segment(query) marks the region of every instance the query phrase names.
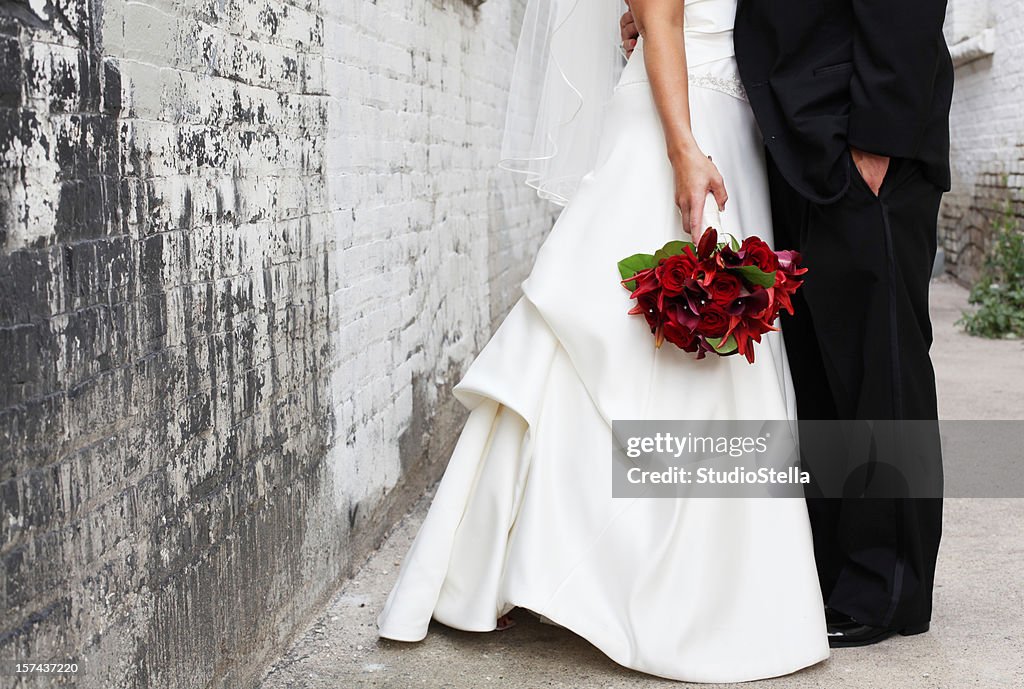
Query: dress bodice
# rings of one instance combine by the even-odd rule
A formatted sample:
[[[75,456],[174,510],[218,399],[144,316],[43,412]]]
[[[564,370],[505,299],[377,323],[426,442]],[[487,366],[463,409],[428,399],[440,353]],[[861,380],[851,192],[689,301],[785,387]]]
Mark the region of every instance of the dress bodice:
[[[684,25],[687,32],[707,34],[713,33],[732,32],[737,6],[737,0],[685,0]]]
[[[733,31],[737,0],[686,0],[684,23],[685,45],[690,86],[714,90],[742,99],[746,98],[735,62]],[[619,85],[648,81],[643,56],[642,43],[642,38],[622,75]]]
[[[734,56],[733,31],[737,0],[687,0],[685,4],[684,29],[686,44],[688,68],[692,71],[700,66],[710,62]]]

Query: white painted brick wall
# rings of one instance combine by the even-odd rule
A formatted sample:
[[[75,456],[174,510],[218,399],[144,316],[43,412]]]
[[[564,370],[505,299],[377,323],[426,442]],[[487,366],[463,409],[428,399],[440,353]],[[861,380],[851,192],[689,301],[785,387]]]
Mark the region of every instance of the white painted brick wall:
[[[0,6],[0,398],[0,657],[88,659],[90,687],[242,688],[442,469],[465,417],[450,389],[514,302],[554,211],[514,177],[496,169],[514,48],[525,0],[408,0],[36,0]]]
[[[990,225],[1009,208],[1011,213],[1022,215],[1021,203],[1024,198],[1024,120],[1020,112],[1024,90],[1024,14],[1018,0],[951,0],[950,13],[954,21],[947,21],[947,34],[951,42],[991,27],[996,31],[995,55],[960,66],[957,70],[951,121],[952,190],[945,198],[940,220],[940,233],[952,273],[969,282],[976,276]]]
[[[329,122],[326,151],[330,225],[340,250],[339,282],[331,304],[339,317],[340,339],[334,384],[338,439],[333,458],[339,507],[366,513],[402,478],[403,468],[437,473],[417,466],[418,457],[401,455],[430,447],[442,453],[455,439],[461,418],[449,390],[519,293],[519,284],[531,266],[533,252],[550,224],[551,212],[525,186],[496,168],[519,15],[525,3],[488,2],[477,13],[459,2],[339,2],[324,6],[325,67],[323,75]],[[398,440],[403,433],[430,434],[430,441],[418,438],[403,451]],[[413,415],[443,409],[429,426]]]

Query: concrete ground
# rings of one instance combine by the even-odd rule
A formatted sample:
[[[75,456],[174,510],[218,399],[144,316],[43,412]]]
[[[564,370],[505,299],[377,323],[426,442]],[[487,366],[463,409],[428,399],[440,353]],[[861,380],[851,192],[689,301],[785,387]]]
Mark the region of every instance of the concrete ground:
[[[570,631],[537,622],[530,613],[518,610],[512,614],[519,624],[508,631],[480,634],[458,632],[434,623],[425,641],[413,645],[378,640],[374,620],[394,580],[399,565],[428,507],[428,495],[395,529],[387,541],[267,673],[260,689],[342,689],[419,687],[461,689],[485,687],[560,688],[655,688],[681,685],[622,668]],[[893,639],[873,647],[836,650],[828,661],[794,675],[758,683],[757,687],[942,689],[1024,687],[1024,499],[947,499],[943,543],[938,567],[932,632],[924,635]],[[935,359],[942,417],[965,419],[1024,419],[1024,344],[1020,341],[988,341],[966,336],[953,325],[966,303],[966,291],[942,279],[934,284]]]

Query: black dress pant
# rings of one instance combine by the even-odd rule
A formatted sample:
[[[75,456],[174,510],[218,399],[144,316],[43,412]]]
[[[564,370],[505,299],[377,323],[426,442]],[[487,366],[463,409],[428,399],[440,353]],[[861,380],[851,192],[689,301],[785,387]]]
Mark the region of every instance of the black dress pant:
[[[800,250],[809,273],[794,301],[795,316],[783,316],[782,327],[797,396],[798,414],[802,420],[936,420],[937,412],[934,375],[929,356],[932,334],[928,308],[929,281],[936,251],[937,214],[942,191],[922,174],[921,166],[914,160],[894,159],[878,196],[873,193],[851,162],[851,184],[846,196],[827,206],[807,201],[787,183],[769,157],[768,164],[776,247]],[[865,624],[908,631],[925,628],[930,620],[934,571],[941,530],[942,497],[914,498],[817,496],[812,485],[807,499],[819,576],[826,605]],[[820,442],[802,446],[805,467],[840,458],[845,448]],[[928,450],[925,460],[942,477],[936,426],[934,451]]]

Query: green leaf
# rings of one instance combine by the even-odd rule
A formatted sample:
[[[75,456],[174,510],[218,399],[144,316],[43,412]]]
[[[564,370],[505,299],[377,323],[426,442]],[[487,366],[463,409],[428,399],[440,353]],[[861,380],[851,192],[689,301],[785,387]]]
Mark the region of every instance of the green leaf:
[[[726,355],[736,351],[738,347],[735,337],[730,335],[728,339],[723,342],[721,338],[707,338],[708,342],[718,354]]]
[[[729,268],[728,271],[738,274],[750,283],[756,285],[767,288],[773,287],[776,282],[777,276],[775,271],[769,273],[761,270],[758,266],[739,266]]]
[[[680,255],[684,253],[687,246],[696,253],[696,247],[692,242],[688,242],[681,240],[674,240],[665,244],[662,248],[655,252],[654,257],[657,262],[671,256]]]
[[[719,238],[727,237],[727,241],[719,242],[718,249],[721,250],[727,246],[731,247],[734,251],[738,251],[742,244],[731,233],[719,232]]]
[[[635,254],[617,262],[619,273],[623,280],[629,279],[639,272],[654,267],[657,261],[653,255],[647,254]],[[631,291],[635,288],[635,281],[631,281],[624,286]]]

